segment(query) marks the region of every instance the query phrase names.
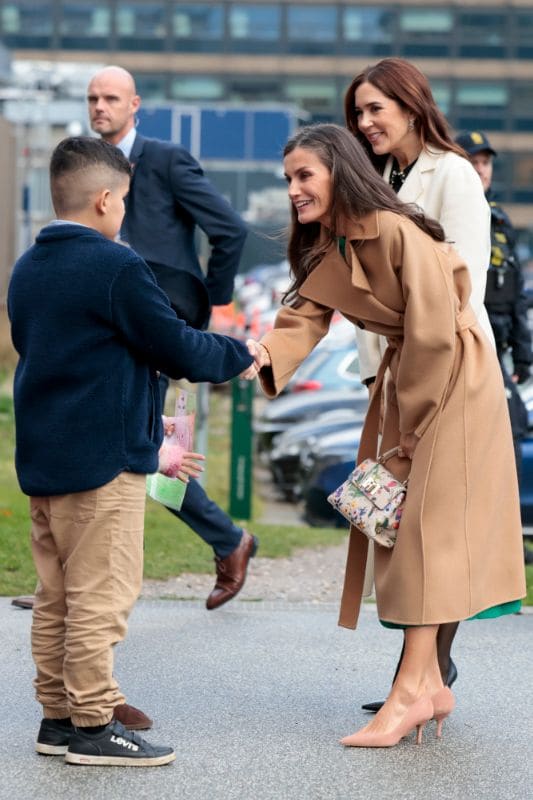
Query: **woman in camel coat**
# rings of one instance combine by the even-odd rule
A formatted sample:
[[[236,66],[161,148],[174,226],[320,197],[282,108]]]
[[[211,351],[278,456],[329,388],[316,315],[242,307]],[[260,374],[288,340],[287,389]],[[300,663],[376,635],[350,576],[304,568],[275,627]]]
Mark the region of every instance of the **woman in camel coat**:
[[[346,126],[361,144],[377,171],[394,190],[402,202],[416,204],[428,216],[438,221],[444,231],[447,241],[451,242],[468,267],[471,284],[470,304],[489,340],[495,343],[484,301],[491,242],[490,229],[490,210],[479,178],[466,155],[453,140],[446,120],[435,101],[427,78],[415,65],[403,58],[384,58],[367,67],[354,77],[345,94],[344,102]],[[356,334],[361,380],[370,387],[374,380],[387,345],[385,338],[370,332],[357,329]],[[440,626],[437,638],[438,658],[443,679],[450,688],[457,678],[457,669],[451,655],[452,644],[458,627],[458,623],[446,623]],[[363,709],[374,712],[383,704],[377,702],[363,704]],[[371,573],[369,557],[367,581]]]
[[[288,253],[294,279],[273,331],[249,346],[256,359],[246,378],[258,371],[266,394],[274,398],[327,331],[335,308],[360,327],[387,337],[388,342],[362,435],[358,460],[376,456],[382,387],[385,399],[381,452],[399,445],[401,456],[388,461],[389,470],[402,480],[409,476],[409,487],[395,548],[376,548],[375,577],[378,614],[383,622],[406,627],[406,652],[391,694],[376,717],[363,730],[342,741],[349,746],[389,746],[433,716],[441,721],[454,708],[452,692],[443,686],[437,660],[435,638],[439,623],[466,619],[482,612],[494,614],[514,610],[525,591],[518,495],[512,440],[501,373],[495,353],[468,303],[471,283],[464,262],[444,240],[443,228],[416,209],[402,204],[387,185],[378,180],[366,155],[350,133],[336,125],[318,125],[303,129],[285,146],[285,163],[293,221]],[[342,626],[355,627],[359,613],[368,541],[358,530],[352,527],[340,619]]]

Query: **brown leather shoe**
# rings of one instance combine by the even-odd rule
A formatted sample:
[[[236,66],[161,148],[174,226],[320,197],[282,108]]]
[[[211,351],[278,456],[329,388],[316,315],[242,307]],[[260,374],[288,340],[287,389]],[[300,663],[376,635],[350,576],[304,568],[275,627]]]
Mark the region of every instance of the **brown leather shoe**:
[[[131,730],[146,730],[151,728],[153,724],[152,720],[140,710],[128,704],[125,703],[115,706],[113,718],[123,724],[126,729]]]
[[[233,598],[241,589],[244,584],[249,560],[255,555],[258,545],[258,539],[243,529],[243,534],[239,545],[230,555],[223,559],[215,557],[217,579],[213,590],[207,598],[206,605],[208,611],[217,608]]]
[[[34,601],[34,596],[19,596],[12,599],[11,604],[12,605],[18,608],[25,609],[33,609]]]

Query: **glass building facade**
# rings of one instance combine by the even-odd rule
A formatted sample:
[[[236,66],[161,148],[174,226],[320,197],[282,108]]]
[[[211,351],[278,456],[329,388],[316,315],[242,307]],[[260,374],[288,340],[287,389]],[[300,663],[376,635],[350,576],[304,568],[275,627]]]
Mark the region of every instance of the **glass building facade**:
[[[496,162],[496,180],[503,202],[533,205],[533,0],[443,2],[428,0],[423,4],[406,0],[364,2],[337,2],[333,0],[229,2],[179,2],[171,0],[0,0],[0,38],[17,58],[74,59],[76,51],[101,63],[112,59],[132,70],[144,101],[229,102],[291,102],[305,110],[310,120],[342,122],[342,100],[346,84],[364,66],[390,54],[414,60],[430,79],[437,101],[456,131],[477,128],[487,131],[500,155]]]

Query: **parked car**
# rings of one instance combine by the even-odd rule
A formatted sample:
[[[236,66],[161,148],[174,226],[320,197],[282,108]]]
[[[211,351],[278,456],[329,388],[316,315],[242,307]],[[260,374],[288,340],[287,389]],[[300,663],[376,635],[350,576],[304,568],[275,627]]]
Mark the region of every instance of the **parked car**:
[[[348,389],[326,391],[304,392],[282,396],[266,403],[262,412],[254,424],[254,431],[256,435],[257,450],[261,454],[268,454],[271,448],[273,438],[297,423],[306,420],[315,420],[322,414],[329,411],[343,409],[350,409],[362,413],[366,410],[368,402],[368,391],[364,388],[360,390]]]
[[[347,388],[363,389],[359,374],[359,361],[355,342],[350,344],[318,346],[307,358],[299,368],[288,383],[283,393],[324,390]]]
[[[530,433],[522,442],[522,469],[520,490],[521,510],[522,521],[524,529],[524,536],[533,537],[533,430]]]
[[[353,458],[351,466],[346,472],[346,465],[344,461],[333,463],[328,466],[318,468],[317,472],[310,481],[305,491],[305,502],[303,514],[304,519],[311,527],[329,527],[348,528],[350,523],[327,502],[327,498],[332,491],[342,484],[353,467]]]
[[[349,408],[344,408],[324,413],[316,418],[293,425],[284,432],[274,437],[269,455],[269,465],[273,480],[277,487],[288,500],[296,500],[302,496],[302,477],[301,456],[311,447],[326,436],[353,427],[355,423],[362,424],[365,412]]]
[[[304,500],[303,518],[312,526],[346,527],[345,522],[341,516],[327,501],[327,496],[343,482],[354,467],[363,424],[357,424],[331,435],[323,437],[301,455],[301,474],[302,496]]]

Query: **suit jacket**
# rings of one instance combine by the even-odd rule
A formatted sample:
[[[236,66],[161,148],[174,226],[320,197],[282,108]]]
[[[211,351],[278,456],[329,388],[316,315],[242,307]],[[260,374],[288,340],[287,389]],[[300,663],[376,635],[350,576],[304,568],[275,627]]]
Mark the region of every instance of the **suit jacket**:
[[[211,305],[223,305],[231,301],[234,281],[246,235],[244,223],[206,178],[198,162],[182,147],[173,143],[144,137],[137,133],[130,156],[133,172],[130,190],[126,200],[126,213],[120,236],[148,262],[179,316],[195,327],[205,327],[209,318]],[[205,276],[198,259],[195,241],[196,225],[204,231],[212,248]]]
[[[411,221],[395,213],[378,210],[347,226],[345,260],[333,244],[298,289],[303,302],[298,308],[284,306],[277,316],[274,329],[261,339],[271,356],[272,368],[262,368],[260,378],[269,397],[278,394],[313,347],[327,332],[335,308],[351,321],[392,340],[381,374],[389,361],[384,404],[381,451],[397,446],[400,432],[417,434],[420,438],[412,460],[392,458],[386,466],[403,481],[409,472],[409,486],[395,548],[374,547],[377,610],[381,620],[409,625],[436,624],[464,619],[492,606],[522,597],[525,590],[521,526],[513,446],[499,361],[469,305],[470,287],[469,270],[450,244],[435,242]],[[368,539],[352,527],[340,619],[342,626],[355,627],[362,591]],[[361,437],[358,461],[376,454],[382,392],[374,392]]]
[[[490,260],[490,210],[479,178],[469,161],[452,152],[424,149],[406,179],[398,194],[399,199],[404,202],[417,204],[426,215],[437,220],[443,228],[447,239],[461,255],[469,268],[472,287],[470,303],[490,341],[494,342],[492,330],[484,304],[487,272]],[[365,379],[376,375],[386,344],[375,335],[357,331],[361,379]],[[391,156],[386,165],[383,177],[388,182],[393,160]]]

